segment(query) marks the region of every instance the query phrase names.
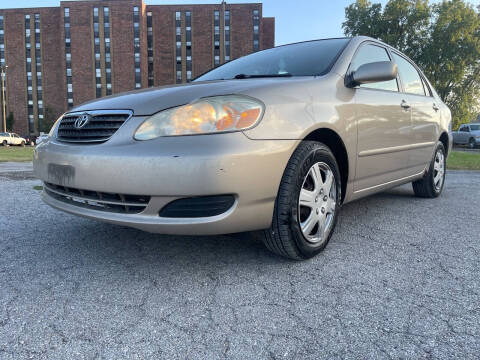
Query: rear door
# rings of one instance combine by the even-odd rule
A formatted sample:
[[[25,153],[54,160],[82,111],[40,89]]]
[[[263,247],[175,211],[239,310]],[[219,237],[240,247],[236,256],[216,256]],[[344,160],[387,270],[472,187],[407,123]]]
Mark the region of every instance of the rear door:
[[[453,138],[454,144],[461,144],[463,143],[462,134],[463,136],[462,132],[464,127],[463,125],[461,126],[460,126],[458,130],[453,132]]]
[[[355,89],[355,108],[358,137],[356,173],[354,191],[362,191],[401,178],[407,165],[408,157],[407,152],[402,150],[410,143],[409,132],[411,125],[411,113],[410,108],[402,107],[402,95],[399,91],[398,79],[389,81],[370,84],[363,84]],[[349,74],[363,64],[382,61],[392,61],[385,47],[372,43],[363,43],[359,48],[353,58],[349,68]]]
[[[459,135],[461,142],[461,144],[467,144],[470,136],[470,130],[468,125],[464,125],[461,129],[459,133],[461,135]]]
[[[407,58],[396,52],[392,52],[393,59],[397,63],[405,99],[411,107],[412,115],[412,121],[410,141],[408,152],[408,167],[409,175],[413,175],[421,172],[430,161],[433,153],[436,142],[440,135],[439,130],[440,119],[439,106],[435,103],[435,99],[429,87],[418,70]]]

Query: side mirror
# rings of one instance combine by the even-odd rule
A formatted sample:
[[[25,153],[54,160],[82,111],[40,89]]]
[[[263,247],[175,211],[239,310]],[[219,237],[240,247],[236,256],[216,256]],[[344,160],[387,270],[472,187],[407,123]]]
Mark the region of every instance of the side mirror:
[[[390,61],[383,61],[381,62],[377,62],[369,63],[362,65],[355,71],[350,74],[346,77],[346,86],[351,88],[357,86],[361,84],[374,83],[392,80],[396,78],[398,73],[398,65]]]

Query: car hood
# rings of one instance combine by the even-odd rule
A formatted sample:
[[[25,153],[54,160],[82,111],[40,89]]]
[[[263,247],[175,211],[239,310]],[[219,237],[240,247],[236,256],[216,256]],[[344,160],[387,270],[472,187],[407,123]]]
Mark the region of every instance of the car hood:
[[[282,83],[305,80],[305,78],[286,79],[280,78],[269,78],[267,79],[253,79],[231,80],[196,82],[180,85],[175,85],[138,90],[118,94],[87,102],[72,109],[70,112],[107,109],[112,110],[132,110],[135,116],[142,116],[151,115],[159,111],[169,108],[186,104],[203,97],[222,95],[241,94],[248,94],[249,90],[278,85]]]

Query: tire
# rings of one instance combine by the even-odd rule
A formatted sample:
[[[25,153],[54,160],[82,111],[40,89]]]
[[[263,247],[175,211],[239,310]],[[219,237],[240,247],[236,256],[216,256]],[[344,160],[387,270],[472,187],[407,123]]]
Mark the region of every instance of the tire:
[[[468,143],[468,147],[471,149],[474,149],[476,144],[476,142],[474,138],[470,138]]]
[[[445,150],[444,145],[440,142],[438,142],[428,171],[422,179],[415,181],[412,184],[414,192],[417,197],[428,198],[437,198],[441,193],[445,184],[446,162]]]
[[[284,172],[276,199],[271,229],[264,230],[261,236],[264,243],[269,250],[283,257],[296,260],[303,260],[313,257],[323,250],[328,243],[333,233],[337,220],[341,202],[341,189],[340,174],[336,159],[330,149],[324,144],[311,141],[305,141],[300,144],[291,157]],[[300,205],[300,199],[301,189],[302,193],[302,205]],[[305,227],[302,232],[301,223]],[[314,181],[314,176],[319,181]],[[316,221],[316,225],[312,222]]]
[[[8,146],[7,140],[4,140],[2,143],[2,145],[6,147],[7,146]]]
[[[25,143],[23,140],[20,145],[21,147],[25,147]]]

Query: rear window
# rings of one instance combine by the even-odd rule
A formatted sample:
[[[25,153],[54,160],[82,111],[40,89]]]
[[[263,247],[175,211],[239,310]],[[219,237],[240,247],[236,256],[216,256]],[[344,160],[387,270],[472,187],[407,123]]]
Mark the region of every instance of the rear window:
[[[282,46],[258,52],[232,61],[212,70],[205,74],[198,77],[195,81],[223,80],[232,79],[239,75],[245,75],[245,77],[278,76],[308,76],[323,75],[329,72],[336,60],[351,39],[342,38],[344,39],[331,39],[312,41]]]

